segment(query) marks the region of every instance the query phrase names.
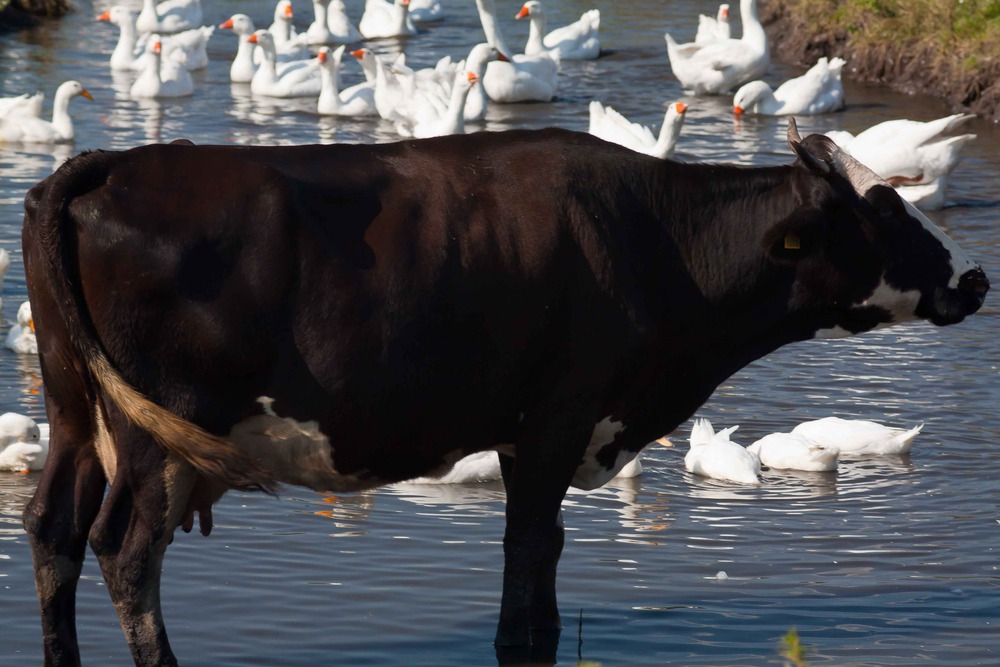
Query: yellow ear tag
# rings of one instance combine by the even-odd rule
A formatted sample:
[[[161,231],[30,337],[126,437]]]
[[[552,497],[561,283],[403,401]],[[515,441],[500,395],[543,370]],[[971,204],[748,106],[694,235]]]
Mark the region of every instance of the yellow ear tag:
[[[796,250],[801,249],[800,237],[796,233],[790,232],[785,236],[784,243],[784,248],[790,250]]]

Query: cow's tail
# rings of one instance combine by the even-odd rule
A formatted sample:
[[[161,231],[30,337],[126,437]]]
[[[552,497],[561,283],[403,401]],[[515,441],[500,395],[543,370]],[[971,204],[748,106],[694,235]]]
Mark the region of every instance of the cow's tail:
[[[100,342],[82,291],[75,231],[67,208],[73,199],[104,184],[107,179],[113,153],[85,153],[68,162],[49,178],[40,199],[33,208],[29,208],[25,220],[25,235],[31,233],[41,250],[41,266],[32,266],[57,302],[72,344],[103,394],[115,404],[133,424],[148,432],[162,448],[177,455],[192,465],[198,472],[234,488],[273,492],[277,485],[273,475],[231,441],[212,434],[193,423],[156,404],[130,384],[112,364]]]

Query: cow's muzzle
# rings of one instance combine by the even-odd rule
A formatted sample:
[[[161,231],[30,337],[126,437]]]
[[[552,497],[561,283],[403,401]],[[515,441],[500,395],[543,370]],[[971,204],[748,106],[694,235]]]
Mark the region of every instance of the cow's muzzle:
[[[978,311],[983,304],[990,287],[989,281],[981,267],[977,267],[960,276],[957,288],[937,288],[922,300],[917,314],[940,326],[961,322],[965,317]]]

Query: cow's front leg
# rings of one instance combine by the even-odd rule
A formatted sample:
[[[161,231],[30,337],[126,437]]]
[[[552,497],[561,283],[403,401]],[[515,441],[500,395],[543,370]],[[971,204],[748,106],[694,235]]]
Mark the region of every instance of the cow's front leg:
[[[118,466],[112,486],[90,533],[90,543],[97,556],[136,665],[176,665],[177,661],[169,645],[160,605],[160,581],[163,558],[174,529],[184,514],[195,479],[194,470],[187,464],[167,456],[149,436],[130,427],[116,432],[119,455]]]
[[[32,548],[37,592],[40,604],[45,665],[80,665],[75,618],[75,601],[78,582],[84,558],[88,532],[100,507],[106,485],[105,475],[94,451],[89,422],[85,419],[70,423],[50,401],[49,406],[51,434],[49,454],[36,491],[24,511],[23,520]]]
[[[504,545],[505,563],[500,617],[495,642],[499,646],[524,646],[531,644],[531,631],[557,631],[561,626],[556,597],[556,571],[564,540],[560,506],[592,431],[592,425],[580,426],[579,414],[569,415],[564,420],[554,420],[550,412],[543,428],[539,428],[535,436],[527,436],[517,445],[516,458],[500,457],[507,496]]]

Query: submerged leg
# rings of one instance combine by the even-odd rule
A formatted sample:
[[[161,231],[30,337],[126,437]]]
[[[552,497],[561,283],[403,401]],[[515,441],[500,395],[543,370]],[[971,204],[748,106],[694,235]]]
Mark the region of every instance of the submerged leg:
[[[557,631],[561,626],[556,597],[556,570],[564,542],[560,505],[590,436],[591,426],[581,423],[579,411],[570,410],[560,417],[556,412],[547,410],[544,422],[526,430],[527,436],[517,445],[516,459],[501,456],[501,468],[507,493],[506,519],[507,523],[504,541],[505,566],[500,618],[495,643],[499,646],[523,646],[531,643],[531,631]]]
[[[85,553],[88,532],[100,507],[106,484],[104,472],[94,450],[89,420],[70,420],[49,400],[50,450],[37,489],[24,511],[23,520],[32,548],[37,592],[40,604],[45,665],[80,665],[80,660],[75,621],[75,596]]]
[[[170,648],[162,616],[160,600],[160,578],[163,559],[174,530],[185,513],[195,478],[194,470],[188,465],[166,455],[148,434],[116,420],[114,429],[119,452],[118,466],[110,491],[90,532],[90,543],[97,556],[136,665],[176,665],[177,661]]]

